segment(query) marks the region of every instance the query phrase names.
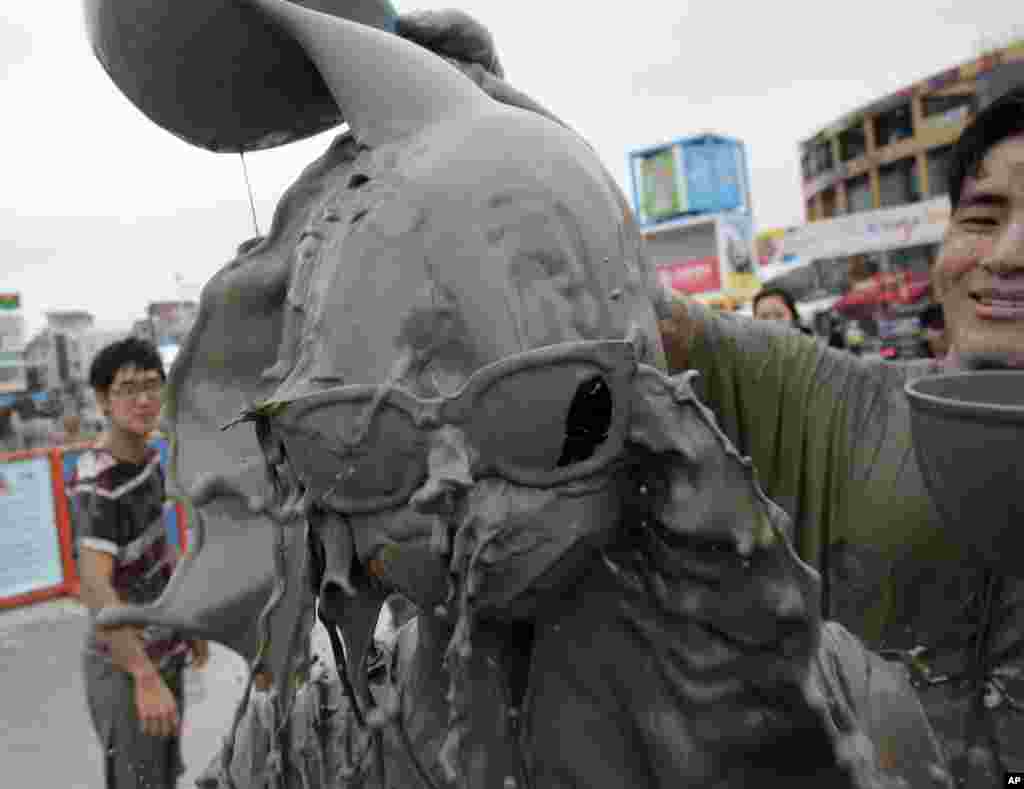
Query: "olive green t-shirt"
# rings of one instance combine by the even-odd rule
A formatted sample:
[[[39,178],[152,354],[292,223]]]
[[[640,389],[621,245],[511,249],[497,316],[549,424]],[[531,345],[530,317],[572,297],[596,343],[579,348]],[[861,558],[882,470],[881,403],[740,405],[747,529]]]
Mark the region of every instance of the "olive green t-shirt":
[[[913,450],[909,405],[903,389],[909,380],[943,370],[938,362],[892,363],[862,360],[782,325],[719,313],[687,300],[686,309],[694,328],[686,351],[687,365],[701,373],[694,386],[739,450],[751,457],[765,492],[789,513],[794,523],[793,540],[801,557],[822,573],[826,617],[837,620],[885,656],[902,658],[916,674],[915,683],[930,719],[954,764],[965,757],[965,722],[971,697],[972,651],[983,617],[984,569],[967,562],[949,538],[927,492]],[[1003,577],[1002,590],[991,609],[992,635],[988,648],[986,714],[1004,769],[1024,769],[1024,581]]]
[[[690,365],[702,373],[696,387],[738,449],[751,457],[766,493],[789,513],[794,522],[794,542],[802,558],[823,572],[831,615],[874,646],[901,638],[894,620],[911,613],[893,597],[893,571],[911,557],[927,565],[957,563],[958,551],[945,539],[940,518],[927,493],[914,455],[905,385],[912,378],[939,371],[937,362],[897,363],[864,360],[775,323],[716,313],[698,304],[687,303],[687,309],[698,325],[689,352]]]

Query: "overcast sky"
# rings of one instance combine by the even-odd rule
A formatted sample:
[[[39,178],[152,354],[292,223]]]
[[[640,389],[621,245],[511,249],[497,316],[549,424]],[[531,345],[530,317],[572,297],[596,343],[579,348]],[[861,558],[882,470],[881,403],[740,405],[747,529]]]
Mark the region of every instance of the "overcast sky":
[[[395,0],[400,13],[421,8],[460,7],[491,27],[509,81],[541,102],[587,137],[628,195],[626,156],[630,150],[708,130],[741,138],[748,146],[757,230],[803,222],[796,143],[843,113],[974,55],[981,39],[1020,29],[1019,5],[1001,0],[860,0],[856,2],[699,2],[652,0],[629,3],[471,0],[460,3],[407,3]],[[92,55],[85,36],[79,1],[4,3],[0,18],[0,114],[4,118],[0,162],[0,291],[20,290],[30,332],[42,327],[46,310],[80,308],[93,312],[102,327],[129,327],[150,300],[176,298],[175,272],[196,289],[232,256],[238,243],[254,234],[239,157],[195,149],[150,122],[119,93]],[[334,132],[247,158],[261,231],[268,227],[276,201],[302,168],[326,148]]]

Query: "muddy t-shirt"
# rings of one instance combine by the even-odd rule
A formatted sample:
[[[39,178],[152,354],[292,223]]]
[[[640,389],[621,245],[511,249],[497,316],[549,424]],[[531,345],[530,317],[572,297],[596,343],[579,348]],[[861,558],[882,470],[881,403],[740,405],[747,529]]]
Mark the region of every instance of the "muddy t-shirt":
[[[827,579],[829,614],[886,656],[898,656],[912,664],[929,717],[954,758],[963,751],[964,718],[969,704],[968,656],[982,617],[983,571],[963,561],[957,548],[944,535],[941,520],[926,490],[913,450],[909,405],[903,389],[908,380],[942,371],[937,362],[890,363],[863,360],[777,324],[714,312],[690,301],[685,307],[697,324],[688,352],[689,365],[702,373],[695,386],[739,450],[752,458],[765,491],[793,517],[796,550]],[[990,653],[987,705],[1005,765],[1024,769],[1024,716],[1014,710],[1024,699],[1024,584],[1008,577],[989,617],[996,623]]]
[[[157,448],[148,448],[143,464],[129,463],[118,459],[106,449],[96,448],[86,452],[80,457],[68,487],[77,546],[112,554],[115,559],[112,585],[120,600],[128,604],[144,604],[154,602],[163,591],[173,572],[178,553],[168,540],[163,518],[164,481]],[[143,640],[148,656],[159,666],[187,652],[187,644],[167,628],[148,626],[143,631]],[[86,649],[109,657],[109,646],[98,640],[90,629]]]

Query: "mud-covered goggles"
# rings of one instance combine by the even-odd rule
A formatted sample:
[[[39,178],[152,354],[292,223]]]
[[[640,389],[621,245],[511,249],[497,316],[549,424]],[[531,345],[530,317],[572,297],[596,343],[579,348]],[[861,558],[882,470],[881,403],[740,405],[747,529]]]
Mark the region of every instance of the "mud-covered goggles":
[[[637,369],[637,351],[633,340],[570,342],[529,351],[490,364],[476,371],[454,395],[426,399],[397,386],[355,385],[332,388],[288,403],[271,420],[270,430],[283,444],[291,467],[310,493],[328,508],[351,514],[373,512],[404,505],[428,474],[429,433],[447,425],[457,426],[467,438],[472,478],[497,476],[525,486],[549,487],[580,479],[602,470],[621,455],[628,429],[632,379]]]

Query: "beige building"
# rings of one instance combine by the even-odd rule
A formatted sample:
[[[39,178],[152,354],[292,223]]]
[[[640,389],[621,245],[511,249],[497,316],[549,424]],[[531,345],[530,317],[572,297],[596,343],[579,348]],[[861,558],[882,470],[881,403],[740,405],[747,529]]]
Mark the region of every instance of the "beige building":
[[[800,144],[806,221],[812,222],[860,212],[914,203],[946,194],[946,170],[952,145],[978,110],[1012,86],[1024,84],[1024,39],[1013,44],[924,79],[847,114],[824,127]]]

